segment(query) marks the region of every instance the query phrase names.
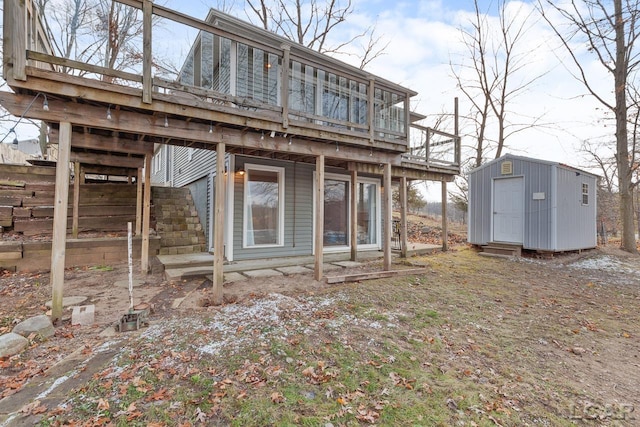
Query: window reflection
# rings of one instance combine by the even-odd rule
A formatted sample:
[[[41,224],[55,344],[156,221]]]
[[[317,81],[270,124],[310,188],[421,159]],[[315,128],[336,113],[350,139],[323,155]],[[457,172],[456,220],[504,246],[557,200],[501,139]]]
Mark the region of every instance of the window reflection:
[[[280,187],[279,182],[280,174],[276,171],[271,171],[254,169],[250,169],[246,171],[247,178],[246,193],[246,210],[245,233],[247,246],[268,245],[274,245],[279,244],[280,228],[279,230],[280,218]]]
[[[347,182],[343,181],[327,179],[325,182],[324,205],[324,246],[344,246],[348,245],[348,197]]]

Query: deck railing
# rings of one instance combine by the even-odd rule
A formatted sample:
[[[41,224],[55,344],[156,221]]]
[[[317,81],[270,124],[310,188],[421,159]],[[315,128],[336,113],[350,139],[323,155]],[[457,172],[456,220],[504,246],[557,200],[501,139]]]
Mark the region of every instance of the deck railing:
[[[410,142],[409,151],[402,155],[403,161],[409,163],[426,164],[430,166],[442,168],[459,172],[461,160],[461,138],[456,135],[416,124],[412,124],[410,131]]]
[[[14,58],[26,51],[26,58],[13,62],[18,79],[26,78],[25,65],[141,90],[143,102],[151,104],[156,93],[175,95],[177,100],[187,102],[189,98],[209,102],[212,110],[227,107],[234,108],[237,114],[277,122],[286,130],[290,123],[309,128],[314,128],[363,139],[375,148],[376,140],[407,146],[409,123],[409,99],[414,93],[409,90],[296,44],[212,10],[207,20],[199,20],[145,0],[115,0],[103,10],[103,14],[116,10],[113,14],[130,18],[125,32],[118,25],[96,25],[97,30],[90,33],[77,32],[73,54],[57,54],[44,29],[32,0],[26,0],[24,10],[20,10],[21,2],[9,0],[18,15],[26,13],[26,20],[16,20],[12,27],[14,38],[23,38],[13,51]],[[100,27],[118,27],[118,32],[100,34]],[[114,54],[115,43],[111,45],[106,41],[115,37],[122,48]],[[225,53],[208,41],[218,41],[230,50]],[[303,96],[310,99],[301,99],[300,88],[307,90]],[[20,23],[26,21],[26,28],[20,28]],[[88,48],[98,42],[99,48]],[[265,90],[273,92],[263,96]]]

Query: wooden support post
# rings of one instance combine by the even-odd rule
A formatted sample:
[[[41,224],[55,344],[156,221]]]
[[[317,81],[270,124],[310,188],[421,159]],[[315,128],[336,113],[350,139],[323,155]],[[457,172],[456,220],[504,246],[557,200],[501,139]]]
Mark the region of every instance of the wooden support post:
[[[407,219],[408,211],[407,182],[407,178],[403,176],[400,179],[400,186],[399,190],[400,200],[400,209],[401,215],[400,232],[401,230],[400,240],[401,248],[400,255],[403,259],[407,257],[408,242],[407,241]]]
[[[146,154],[144,160],[144,189],[142,232],[141,267],[142,273],[149,273],[149,232],[150,224],[151,192],[151,181],[150,177],[151,173],[151,154]]]
[[[315,255],[314,272],[314,280],[322,280],[323,274],[324,223],[324,204],[325,158],[323,154],[316,157],[316,181],[315,204],[316,208],[315,223],[314,250]]]
[[[447,216],[447,182],[443,180],[442,183],[442,250],[447,252],[448,248],[448,236],[447,223],[448,225]]]
[[[357,261],[358,231],[358,184],[357,179],[358,175],[355,169],[351,171],[351,210],[350,226],[351,244],[351,261]]]
[[[143,168],[138,168],[137,178],[137,182],[136,211],[136,216],[135,235],[140,237],[141,231],[141,227],[143,207]]]
[[[72,130],[71,123],[67,122],[61,122],[59,133],[58,156],[56,167],[56,174],[53,229],[52,241],[50,282],[52,289],[52,310],[51,319],[54,324],[62,319],[63,305],[64,274],[66,251],[67,214],[68,204],[69,180],[69,164]]]
[[[78,238],[79,219],[79,208],[80,186],[80,173],[81,168],[79,162],[74,162],[74,181],[73,204],[72,234],[73,238],[76,239]]]
[[[372,77],[369,81],[368,104],[368,113],[369,135],[370,143],[374,145],[375,139],[375,81]]]
[[[27,38],[26,31],[26,18],[25,1],[5,1],[4,6],[3,21],[5,38],[3,46],[4,50],[3,70],[5,79],[11,78],[18,80],[26,81],[26,52],[27,48],[26,43]]]
[[[223,302],[224,266],[224,228],[225,206],[225,154],[226,148],[224,143],[217,143],[216,161],[215,198],[214,240],[213,291],[213,305],[221,305]]]
[[[383,184],[384,188],[384,200],[383,204],[384,218],[384,228],[383,249],[384,253],[383,262],[383,270],[388,271],[391,269],[391,244],[393,223],[392,216],[392,193],[391,170],[391,164],[387,162],[384,166]]]
[[[152,74],[151,72],[152,64],[152,10],[153,4],[151,0],[144,0],[142,10],[143,8],[143,100],[142,98],[143,103],[150,104],[152,103]]]
[[[290,63],[290,45],[283,45],[283,61],[281,77],[281,95],[282,117],[282,124],[283,128],[287,128],[289,124],[288,116],[289,112],[289,107],[288,103],[289,91]]]

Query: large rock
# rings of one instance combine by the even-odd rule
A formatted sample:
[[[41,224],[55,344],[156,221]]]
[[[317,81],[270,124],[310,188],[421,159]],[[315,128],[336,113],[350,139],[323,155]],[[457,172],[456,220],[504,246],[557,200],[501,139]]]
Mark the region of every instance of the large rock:
[[[27,337],[33,333],[38,335],[43,338],[47,338],[53,336],[55,332],[54,327],[49,317],[45,315],[40,315],[28,319],[16,325],[13,330],[14,333]]]
[[[0,358],[14,355],[18,353],[28,346],[29,342],[26,338],[18,334],[12,332],[0,336]]]

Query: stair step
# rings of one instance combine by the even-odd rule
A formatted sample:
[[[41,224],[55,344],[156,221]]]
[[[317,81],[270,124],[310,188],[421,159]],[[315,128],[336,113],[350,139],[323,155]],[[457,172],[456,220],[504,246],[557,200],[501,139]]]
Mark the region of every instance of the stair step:
[[[200,253],[175,255],[158,255],[157,258],[165,267],[165,269],[179,269],[184,268],[213,266],[213,255],[207,252]]]
[[[213,270],[213,264],[206,266],[201,266],[171,269],[165,269],[165,276],[166,280],[171,281],[176,281],[186,279],[190,279],[202,277],[205,277],[212,274]]]
[[[205,244],[197,244],[195,245],[173,246],[165,247],[161,247],[159,251],[159,255],[171,255],[186,254],[197,253],[205,251]]]

